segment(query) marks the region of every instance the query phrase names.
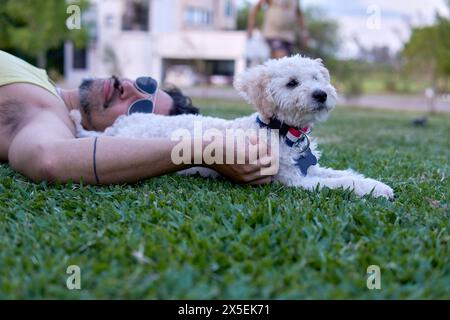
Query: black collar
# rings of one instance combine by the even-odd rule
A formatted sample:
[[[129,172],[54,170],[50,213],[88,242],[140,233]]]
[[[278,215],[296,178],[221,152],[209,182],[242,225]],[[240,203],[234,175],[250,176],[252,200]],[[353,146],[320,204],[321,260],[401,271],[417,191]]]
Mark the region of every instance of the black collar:
[[[312,130],[309,126],[301,128],[292,127],[282,122],[275,118],[269,119],[271,120],[266,120],[258,115],[256,121],[261,128],[266,128],[279,130],[280,136],[284,138],[285,143],[290,147],[302,142],[307,138],[306,135]]]
[[[271,119],[265,122],[258,114],[256,121],[261,128],[278,129],[281,136],[284,137],[284,142],[290,147],[298,148],[298,145],[302,143],[306,139],[307,141],[306,146],[299,151],[300,155],[298,158],[294,159],[294,164],[300,171],[305,177],[309,167],[317,164],[317,159],[312,153],[309,146],[309,139],[307,135],[310,131],[310,127],[299,128],[291,127],[282,123],[276,119]]]

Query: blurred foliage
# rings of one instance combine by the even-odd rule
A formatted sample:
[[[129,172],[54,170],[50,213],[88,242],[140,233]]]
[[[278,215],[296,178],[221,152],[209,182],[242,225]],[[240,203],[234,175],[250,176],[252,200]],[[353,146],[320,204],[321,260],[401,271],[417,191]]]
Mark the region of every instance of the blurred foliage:
[[[246,0],[243,4],[238,10],[237,15],[237,30],[245,30],[247,29],[247,25],[249,13],[253,6],[253,4],[248,0]],[[264,16],[264,12],[260,11],[257,16],[256,20],[255,27],[260,29],[263,23]]]
[[[325,62],[332,75],[337,90],[347,98],[352,98],[360,96],[363,92],[363,83],[361,80],[362,76],[366,74],[368,70],[368,65],[358,60],[353,59],[351,60],[338,60],[334,58],[329,58]]]
[[[68,2],[60,0],[3,0],[0,9],[0,48],[16,52],[22,52],[27,56],[31,56],[35,58],[39,67],[44,68],[47,66],[47,55],[50,50],[60,48],[65,40],[72,40],[78,48],[84,46],[87,40],[87,31],[85,27],[80,30],[69,30],[66,25],[66,20],[71,16],[67,12]],[[78,5],[82,11],[87,6],[87,0],[79,0],[69,3]]]
[[[405,60],[405,66],[406,70],[413,74],[417,74],[428,77],[431,82],[433,87],[438,88],[439,80],[444,80],[443,84],[450,76],[450,19],[438,15],[434,25],[424,27],[414,28],[410,39],[403,49],[402,54]]]
[[[315,6],[311,6],[306,8],[303,12],[306,27],[309,33],[309,37],[310,39],[308,47],[298,47],[302,53],[312,57],[319,57],[325,60],[334,59],[336,58],[336,52],[338,52],[341,41],[339,34],[339,27],[338,22],[327,16],[326,12],[323,8]]]

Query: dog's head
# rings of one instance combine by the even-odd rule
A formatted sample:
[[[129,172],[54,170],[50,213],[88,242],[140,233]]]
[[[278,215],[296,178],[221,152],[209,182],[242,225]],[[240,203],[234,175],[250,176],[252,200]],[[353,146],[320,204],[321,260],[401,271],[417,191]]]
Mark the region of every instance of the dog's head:
[[[240,94],[250,103],[254,105],[262,116],[268,119],[275,118],[291,126],[299,127],[326,119],[327,115],[336,105],[337,96],[335,88],[331,85],[329,72],[324,66],[321,59],[311,59],[298,55],[270,60],[261,65],[249,69],[237,76],[234,85]]]

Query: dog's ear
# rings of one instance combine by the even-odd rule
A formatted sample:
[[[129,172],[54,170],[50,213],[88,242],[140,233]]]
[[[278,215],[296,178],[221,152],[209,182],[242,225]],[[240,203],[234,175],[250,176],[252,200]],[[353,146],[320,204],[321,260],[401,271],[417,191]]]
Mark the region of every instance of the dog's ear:
[[[269,91],[269,87],[270,77],[266,65],[258,65],[247,70],[237,76],[234,82],[234,87],[245,100],[256,107],[261,114],[263,116],[269,119],[273,116],[274,110],[274,103]]]
[[[330,76],[328,69],[324,66],[323,60],[320,58],[318,58],[314,60],[318,63],[320,72],[325,78],[327,81],[331,81]]]

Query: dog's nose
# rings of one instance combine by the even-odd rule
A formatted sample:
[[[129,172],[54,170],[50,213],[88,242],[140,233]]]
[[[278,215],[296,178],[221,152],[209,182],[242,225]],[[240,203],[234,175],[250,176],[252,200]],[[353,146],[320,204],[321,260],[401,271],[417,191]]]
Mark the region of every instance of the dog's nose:
[[[327,99],[327,93],[322,90],[316,90],[312,93],[312,97],[317,101],[320,103],[324,103]]]

